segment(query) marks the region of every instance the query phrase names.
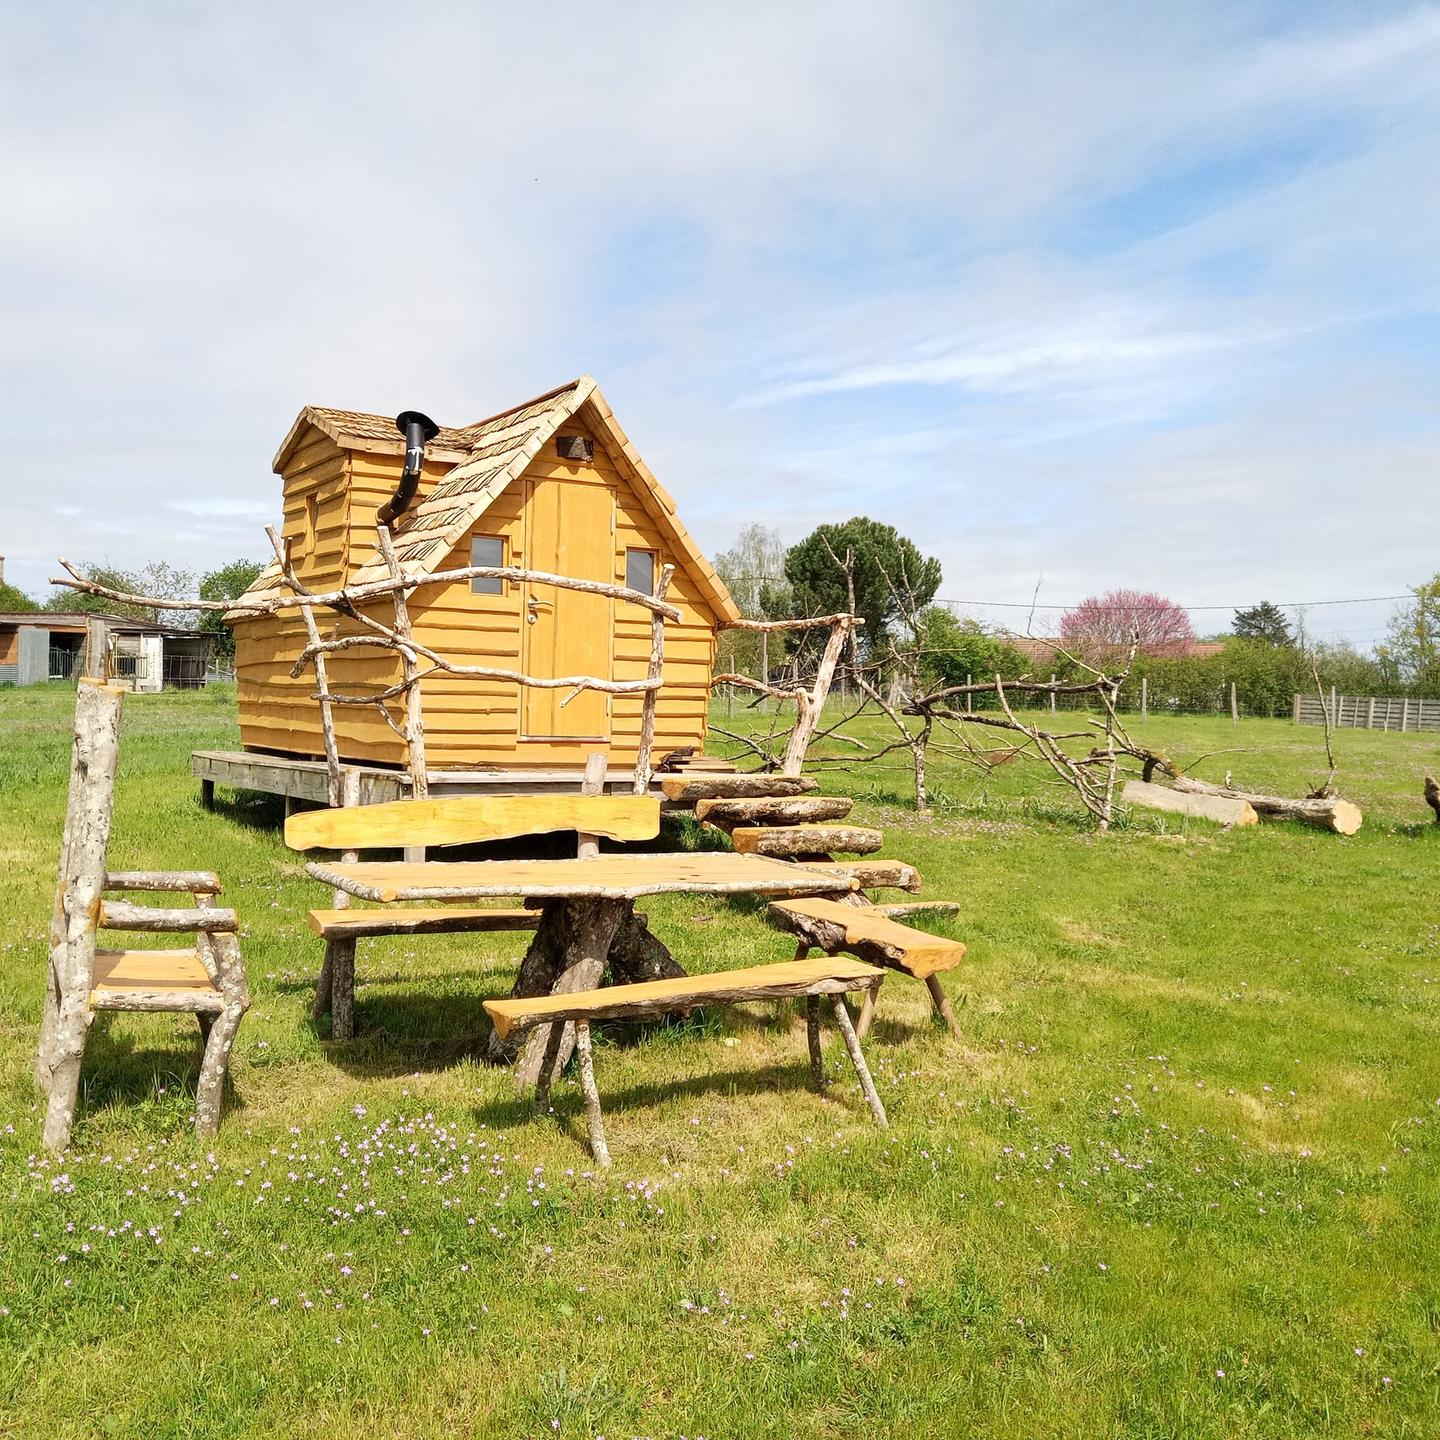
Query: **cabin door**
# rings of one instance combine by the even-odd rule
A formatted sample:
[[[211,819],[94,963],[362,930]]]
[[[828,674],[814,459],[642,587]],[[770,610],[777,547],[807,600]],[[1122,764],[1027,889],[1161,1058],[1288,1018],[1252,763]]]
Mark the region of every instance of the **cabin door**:
[[[614,492],[605,484],[551,480],[531,480],[525,512],[526,568],[611,584],[615,583]],[[530,676],[552,678],[584,674],[608,680],[612,675],[613,601],[608,597],[529,583],[523,590],[523,668]],[[521,739],[610,740],[610,697],[601,691],[583,690],[564,703],[572,690],[523,687]]]

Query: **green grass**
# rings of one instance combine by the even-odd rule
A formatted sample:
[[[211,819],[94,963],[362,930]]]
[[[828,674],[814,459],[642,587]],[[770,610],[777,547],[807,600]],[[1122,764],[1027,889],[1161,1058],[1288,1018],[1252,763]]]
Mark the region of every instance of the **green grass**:
[[[947,978],[967,1040],[959,1046],[930,1020],[922,987],[892,976],[867,1050],[892,1119],[888,1133],[871,1126],[833,1034],[826,1041],[836,1083],[823,1101],[808,1090],[802,1025],[756,1007],[603,1043],[597,1057],[616,1170],[590,1174],[575,1086],[556,1088],[560,1124],[532,1122],[505,1075],[478,1061],[482,999],[508,991],[523,941],[509,935],[361,943],[358,1041],[335,1049],[305,1018],[319,949],[303,918],[321,893],[281,843],[274,804],[222,794],[219,814],[200,810],[187,752],[235,742],[231,692],[127,699],[112,864],[219,869],[238,912],[255,1001],[233,1056],[233,1093],[211,1154],[188,1130],[199,1049],[192,1025],[161,1017],[105,1017],[93,1029],[75,1148],[58,1163],[39,1154],[39,1109],[30,1080],[69,743],[70,695],[37,688],[0,694],[0,1435],[434,1436],[991,1437],[1434,1436],[1440,1421],[1440,836],[1418,794],[1435,738],[1346,732],[1337,737],[1343,788],[1366,809],[1365,830],[1351,841],[1285,825],[1236,832],[1141,815],[1102,838],[1041,772],[1013,764],[988,777],[938,763],[936,817],[914,819],[902,769],[829,775],[926,877],[926,895],[958,899],[968,962]],[[1142,737],[1179,755],[1242,746],[1207,769],[1295,791],[1320,774],[1319,733],[1286,722],[1155,719]],[[790,945],[744,905],[685,898],[646,902],[653,927],[692,970],[789,957]]]

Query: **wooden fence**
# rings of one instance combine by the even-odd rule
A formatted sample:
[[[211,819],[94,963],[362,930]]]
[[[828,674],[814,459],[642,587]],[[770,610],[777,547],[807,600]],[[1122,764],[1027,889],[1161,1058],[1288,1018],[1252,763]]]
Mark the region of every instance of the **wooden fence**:
[[[1334,728],[1352,728],[1440,732],[1440,699],[1422,699],[1403,697],[1343,696],[1333,690],[1328,693],[1323,709],[1319,694],[1296,694],[1293,700],[1292,717],[1295,724],[1324,725],[1327,713]]]

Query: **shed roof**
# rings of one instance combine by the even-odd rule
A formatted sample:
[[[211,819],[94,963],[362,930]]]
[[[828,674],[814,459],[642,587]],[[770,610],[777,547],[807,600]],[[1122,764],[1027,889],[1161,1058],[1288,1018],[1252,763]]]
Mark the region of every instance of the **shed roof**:
[[[577,414],[594,430],[621,473],[631,481],[640,500],[722,621],[741,618],[722,580],[680,522],[673,501],[631,445],[592,377],[585,376],[466,427],[442,428],[427,447],[427,456],[458,461],[422,501],[400,517],[392,532],[398,560],[409,575],[436,569],[511,482],[518,478],[560,427]],[[404,441],[388,417],[311,406],[303,410],[276,456],[275,469],[280,470],[309,422],[344,447],[401,454]],[[351,575],[352,584],[384,578],[388,572],[377,548]],[[279,567],[272,561],[247,594],[272,590],[279,581]]]

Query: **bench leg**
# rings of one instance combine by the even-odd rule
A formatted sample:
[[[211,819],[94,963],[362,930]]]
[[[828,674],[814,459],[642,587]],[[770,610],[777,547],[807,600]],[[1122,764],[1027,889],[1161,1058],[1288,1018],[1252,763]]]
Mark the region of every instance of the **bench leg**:
[[[806,1026],[812,1082],[817,1093],[823,1093],[824,1083],[824,1071],[820,1032],[820,1000],[818,995],[807,995],[806,1000]]]
[[[590,1148],[597,1163],[602,1167],[609,1168],[611,1161],[604,1131],[600,1100],[594,1074],[589,1024],[578,1020],[575,1029],[576,1047],[580,1080],[585,1101]]]
[[[333,958],[332,947],[335,942],[327,940],[325,944],[321,970],[318,977],[310,1013],[312,1021],[318,1021],[331,1012],[332,1004],[333,974]]]
[[[331,967],[331,993],[332,1039],[339,1041],[350,1041],[354,1035],[354,992],[355,988],[354,965],[356,941],[353,937],[329,941]]]
[[[952,1036],[956,1039],[962,1039],[960,1028],[938,976],[932,974],[924,980],[935,1008],[944,1020]]]
[[[832,996],[836,1018],[865,1097],[876,1122],[883,1127],[888,1127],[888,1119],[865,1060],[842,993]]]
[[[213,779],[206,779],[202,778],[200,786],[200,797],[202,807],[207,811],[215,811],[215,783]]]
[[[862,1040],[867,1037],[872,1025],[877,1004],[879,987],[875,986],[866,990],[856,1025],[857,1037]]]
[[[196,1013],[196,1018],[201,1033],[202,1043],[207,1042],[214,1024],[215,1017],[212,1012],[201,1011]]]
[[[533,1102],[536,1116],[545,1114],[548,1108],[550,1091],[556,1071],[559,1067],[560,1054],[566,1026],[554,1022],[548,1028],[548,1036],[536,1078]]]

